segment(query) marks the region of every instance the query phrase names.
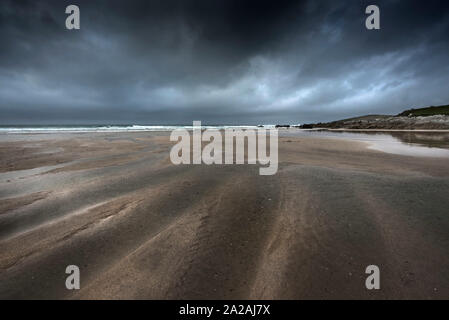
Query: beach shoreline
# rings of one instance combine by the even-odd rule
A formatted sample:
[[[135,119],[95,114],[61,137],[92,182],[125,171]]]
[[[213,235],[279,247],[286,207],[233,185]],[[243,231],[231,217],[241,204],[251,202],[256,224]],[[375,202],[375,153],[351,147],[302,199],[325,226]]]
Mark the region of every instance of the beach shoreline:
[[[174,143],[169,141],[169,132],[48,133],[16,135],[0,135],[0,298],[77,299],[131,299],[443,299],[449,297],[449,218],[447,214],[449,183],[449,165],[446,158],[393,154],[367,148],[367,141],[290,135],[291,129],[282,129],[279,141],[279,170],[275,176],[259,176],[257,165],[172,165],[168,154]],[[381,269],[381,291],[370,291],[365,288],[365,268],[373,263]],[[81,273],[81,290],[69,291],[64,286],[66,265],[78,265]]]

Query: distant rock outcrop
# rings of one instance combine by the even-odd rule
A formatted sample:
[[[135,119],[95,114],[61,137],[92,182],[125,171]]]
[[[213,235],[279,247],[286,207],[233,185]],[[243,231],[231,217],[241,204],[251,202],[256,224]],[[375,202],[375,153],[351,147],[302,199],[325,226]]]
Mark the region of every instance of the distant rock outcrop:
[[[417,109],[411,109],[403,112],[396,116],[382,115],[370,115],[325,123],[307,124],[303,124],[300,128],[305,129],[323,128],[332,129],[383,129],[387,130],[402,129],[415,130],[413,129],[430,130],[449,130],[449,106],[440,106],[438,107],[432,107]]]

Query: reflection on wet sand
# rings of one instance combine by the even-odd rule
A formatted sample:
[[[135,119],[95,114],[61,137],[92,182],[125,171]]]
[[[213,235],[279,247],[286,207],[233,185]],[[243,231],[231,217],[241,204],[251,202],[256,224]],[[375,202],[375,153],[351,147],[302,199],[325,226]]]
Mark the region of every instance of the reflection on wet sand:
[[[389,153],[414,156],[427,157],[449,157],[449,132],[439,131],[418,131],[414,132],[410,131],[365,131],[325,130],[286,130],[280,133],[280,136],[307,136],[327,138],[340,138],[368,142],[369,148]]]
[[[394,137],[407,144],[411,144],[418,145],[435,148],[449,148],[449,132],[390,132],[389,134]]]

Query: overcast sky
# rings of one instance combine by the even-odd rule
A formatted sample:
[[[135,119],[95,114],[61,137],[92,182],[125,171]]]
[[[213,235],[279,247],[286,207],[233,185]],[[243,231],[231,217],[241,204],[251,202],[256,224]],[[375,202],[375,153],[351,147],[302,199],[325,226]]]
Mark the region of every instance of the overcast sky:
[[[198,119],[210,124],[300,123],[332,120],[366,114],[395,114],[410,107],[449,104],[449,1],[398,1],[290,1],[200,0],[94,1],[38,1],[0,0],[0,124],[62,124],[109,123],[186,124]],[[81,12],[81,30],[65,29],[65,7],[70,4],[78,5]],[[380,30],[366,30],[365,25],[365,7],[373,3],[380,7]]]

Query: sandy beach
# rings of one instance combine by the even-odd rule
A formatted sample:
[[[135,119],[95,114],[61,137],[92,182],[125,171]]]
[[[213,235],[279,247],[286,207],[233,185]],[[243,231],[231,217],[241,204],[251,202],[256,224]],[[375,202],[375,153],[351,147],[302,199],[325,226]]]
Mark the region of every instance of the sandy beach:
[[[393,154],[371,149],[366,142],[326,137],[281,136],[279,140],[279,170],[275,176],[260,176],[258,165],[172,165],[168,154],[173,144],[164,132],[112,133],[3,134],[0,138],[0,299],[77,299],[422,299],[447,299],[449,294],[449,162],[447,158]],[[82,289],[73,291],[65,289],[65,267],[72,264],[80,267]],[[365,268],[372,264],[379,266],[381,274],[381,290],[365,289]]]

